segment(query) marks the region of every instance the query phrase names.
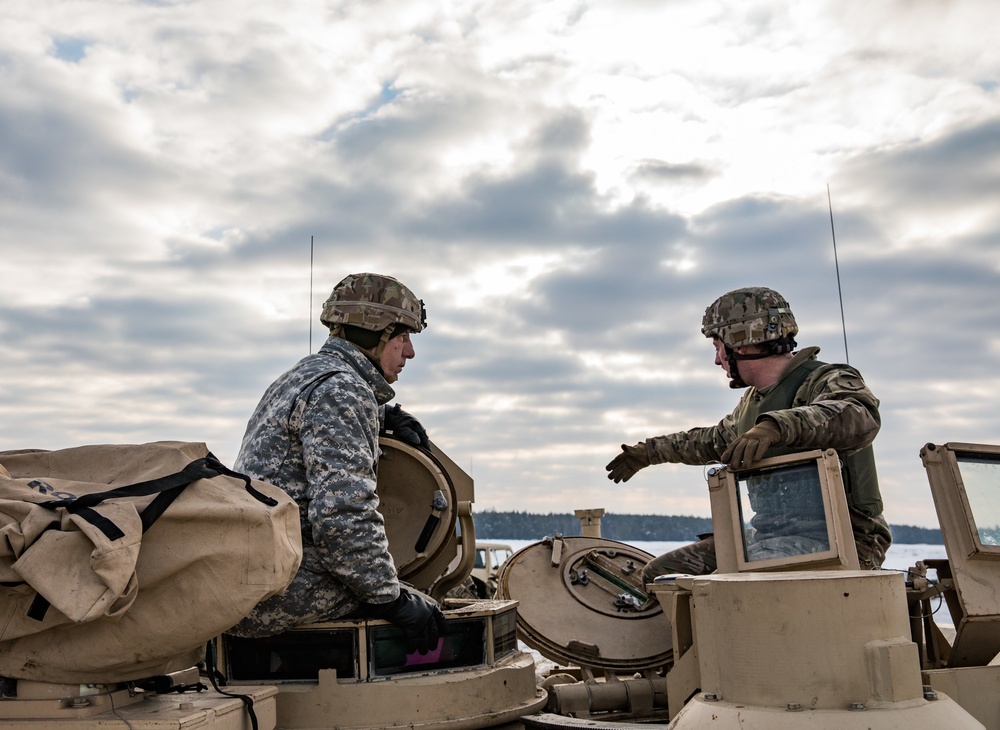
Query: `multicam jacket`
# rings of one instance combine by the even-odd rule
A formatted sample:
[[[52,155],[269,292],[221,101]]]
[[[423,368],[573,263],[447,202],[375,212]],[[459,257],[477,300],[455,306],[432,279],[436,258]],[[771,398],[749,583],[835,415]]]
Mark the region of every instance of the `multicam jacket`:
[[[774,385],[764,390],[748,388],[734,410],[716,425],[647,439],[647,452],[653,464],[672,462],[701,465],[718,461],[728,445],[765,416],[777,424],[782,433],[781,445],[768,451],[767,456],[816,449],[835,448],[844,460],[845,470],[844,476],[855,534],[876,532],[891,541],[883,520],[873,520],[881,515],[882,505],[870,447],[880,428],[879,401],[868,388],[857,370],[847,365],[821,363],[815,359],[820,348],[808,347],[793,356]],[[781,394],[791,402],[774,405],[767,396],[788,389],[783,387],[794,381],[801,382],[792,392]]]
[[[242,472],[280,487],[298,502],[304,555],[298,574],[286,594],[260,604],[256,624],[290,624],[290,617],[299,614],[306,620],[327,620],[350,613],[360,602],[385,603],[398,597],[399,586],[376,496],[376,468],[379,452],[380,406],[394,397],[394,392],[374,365],[354,344],[331,336],[318,353],[307,356],[269,386],[249,421],[235,468]],[[310,605],[288,605],[300,602]]]
[[[843,453],[850,453],[871,444],[880,429],[879,403],[855,369],[845,365],[825,365],[812,373],[799,390],[799,394],[808,394],[812,396],[807,402],[797,397],[791,408],[767,413],[781,427],[783,443],[801,451],[817,448],[833,448]],[[755,401],[760,402],[768,393],[749,387],[734,410],[714,426],[696,428],[646,440],[648,452],[653,464],[670,462],[701,465],[718,461],[730,443],[742,434],[740,423],[742,414]],[[780,376],[779,383],[806,361],[814,360],[820,348],[808,347],[795,354]]]

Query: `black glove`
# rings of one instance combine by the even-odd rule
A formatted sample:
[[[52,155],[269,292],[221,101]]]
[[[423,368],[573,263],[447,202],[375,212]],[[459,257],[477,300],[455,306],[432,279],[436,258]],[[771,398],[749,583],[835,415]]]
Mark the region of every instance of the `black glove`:
[[[730,469],[736,470],[749,468],[752,464],[761,460],[770,447],[780,442],[781,438],[781,430],[777,423],[770,419],[765,419],[758,423],[747,431],[740,437],[733,441],[721,456],[721,461],[727,464]]]
[[[427,434],[422,425],[411,415],[402,409],[398,403],[392,408],[387,408],[385,412],[385,430],[390,431],[398,438],[412,445],[429,450],[430,446]]]
[[[622,452],[611,461],[605,468],[609,473],[607,477],[617,483],[627,481],[640,470],[650,465],[650,461],[648,455],[645,441],[632,446],[621,444]]]
[[[399,596],[395,601],[385,604],[365,604],[366,613],[372,617],[387,620],[403,630],[407,644],[407,653],[418,652],[423,655],[437,646],[438,640],[444,629],[444,616],[437,605],[417,594],[413,594],[401,587]]]

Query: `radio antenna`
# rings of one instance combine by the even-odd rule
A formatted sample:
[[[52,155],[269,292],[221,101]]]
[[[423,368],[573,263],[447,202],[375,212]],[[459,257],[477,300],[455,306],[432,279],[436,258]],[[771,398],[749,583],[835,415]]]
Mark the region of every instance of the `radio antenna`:
[[[827,187],[829,212],[834,255],[839,300],[845,351],[845,361],[849,366],[849,356],[843,302],[841,283],[837,253],[836,241],[832,208],[832,201],[829,183]]]
[[[309,304],[309,354],[312,354],[312,337],[313,317],[312,313],[313,299],[313,272],[314,250],[314,236],[310,235],[310,251]]]

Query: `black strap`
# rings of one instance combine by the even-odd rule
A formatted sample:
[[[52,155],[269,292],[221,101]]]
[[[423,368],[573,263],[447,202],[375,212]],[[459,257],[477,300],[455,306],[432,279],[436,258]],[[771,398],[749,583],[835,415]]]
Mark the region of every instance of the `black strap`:
[[[226,684],[226,677],[217,669],[217,663],[214,640],[208,640],[206,647],[205,672],[210,680],[213,687],[217,692],[223,695],[240,699],[243,702],[252,725],[252,730],[258,730],[258,723],[253,706],[254,702],[251,696],[241,694],[226,692],[220,689],[219,683]]]
[[[146,507],[141,514],[142,533],[146,532],[182,492],[185,488],[195,481],[225,475],[243,480],[246,491],[257,500],[268,506],[276,506],[278,501],[263,494],[253,487],[250,477],[230,469],[221,463],[213,454],[209,453],[206,457],[193,461],[179,472],[143,482],[68,499],[51,500],[39,504],[44,508],[54,510],[62,508],[81,517],[100,530],[111,541],[125,537],[124,531],[110,519],[92,508],[109,499],[157,495]],[[43,620],[50,604],[40,595],[36,595],[26,615],[38,621]]]
[[[50,605],[49,601],[36,593],[34,598],[26,613],[27,617],[37,621],[42,621]]]
[[[225,467],[212,453],[192,462],[179,472],[143,482],[69,499],[51,500],[40,505],[51,510],[63,508],[82,517],[102,531],[109,540],[119,539],[125,534],[110,520],[91,509],[109,499],[120,498],[132,498],[157,494],[156,498],[143,510],[142,517],[143,533],[151,526],[186,487],[194,481],[224,475],[240,479],[244,482],[246,491],[257,500],[269,506],[275,506],[277,501],[261,493],[252,486],[251,478]]]

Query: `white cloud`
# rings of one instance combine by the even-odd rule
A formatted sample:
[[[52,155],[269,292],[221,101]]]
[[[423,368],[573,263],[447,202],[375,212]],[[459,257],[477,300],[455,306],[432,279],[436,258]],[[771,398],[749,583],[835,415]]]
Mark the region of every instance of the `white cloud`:
[[[320,341],[319,308],[335,282],[351,271],[376,270],[398,276],[427,301],[430,325],[396,391],[458,464],[473,464],[481,506],[549,511],[604,506],[612,511],[709,513],[700,468],[664,465],[641,473],[625,489],[606,481],[603,468],[621,442],[715,422],[736,403],[698,330],[704,307],[725,290],[748,284],[773,285],[791,300],[808,343],[833,360],[844,355],[826,192],[831,184],[850,355],[882,400],[884,427],[876,443],[889,521],[933,524],[935,519],[916,451],[926,440],[996,441],[995,391],[1000,169],[1000,54],[990,36],[998,10],[988,1],[794,4],[777,2],[423,2],[133,2],[8,0],[0,11],[0,237],[3,250],[0,326],[8,351],[0,386],[2,446],[47,448],[109,440],[202,439],[226,462],[234,459],[246,419],[268,382]]]

